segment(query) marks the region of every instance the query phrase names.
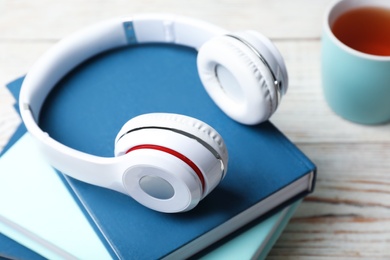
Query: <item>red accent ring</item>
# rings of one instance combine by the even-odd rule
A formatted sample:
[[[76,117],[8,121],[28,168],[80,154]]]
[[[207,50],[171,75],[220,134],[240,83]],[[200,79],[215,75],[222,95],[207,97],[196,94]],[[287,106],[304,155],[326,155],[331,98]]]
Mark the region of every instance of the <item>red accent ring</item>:
[[[142,149],[150,149],[162,151],[170,154],[176,157],[186,163],[196,174],[201,182],[202,190],[205,191],[205,180],[203,175],[201,171],[196,165],[196,164],[187,157],[180,153],[176,151],[169,148],[157,145],[147,144],[143,144],[145,145],[138,145],[131,148],[126,152],[126,154],[132,151]]]

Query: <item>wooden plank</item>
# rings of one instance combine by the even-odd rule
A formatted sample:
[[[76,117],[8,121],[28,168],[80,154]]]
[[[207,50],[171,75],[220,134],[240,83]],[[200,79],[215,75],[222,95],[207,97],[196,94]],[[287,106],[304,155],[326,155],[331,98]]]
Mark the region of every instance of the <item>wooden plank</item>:
[[[315,143],[332,142],[390,142],[390,124],[371,126],[356,124],[343,119],[337,115],[330,109],[325,100],[322,91],[320,62],[321,42],[316,40],[312,41],[308,40],[297,41],[293,40],[286,41],[273,41],[281,52],[286,62],[289,74],[289,87],[287,95],[283,99],[281,105],[271,120],[279,128],[294,142],[301,143],[311,142]]]
[[[339,259],[352,258],[375,259],[390,259],[390,140],[389,130],[390,124],[378,126],[363,126],[346,121],[334,114],[327,105],[322,93],[320,65],[320,41],[322,17],[326,6],[333,0],[259,0],[229,0],[221,1],[193,0],[183,1],[173,0],[121,1],[78,0],[58,1],[43,0],[25,1],[0,0],[0,86],[24,74],[37,58],[46,50],[61,38],[85,26],[110,17],[142,12],[167,12],[187,15],[206,20],[232,30],[255,29],[272,38],[286,60],[290,78],[289,91],[272,121],[318,165],[318,179],[315,192],[306,198],[271,252],[268,259]],[[20,121],[12,105],[14,100],[4,87],[0,87],[0,151]]]
[[[25,74],[35,61],[51,46],[56,42],[54,41],[44,41],[46,40],[38,41],[14,40],[0,40],[0,84],[4,86],[9,82]],[[0,103],[3,103],[4,99],[0,99]]]
[[[233,0],[219,1],[197,0],[184,1],[170,0],[160,1],[156,0],[142,1],[124,1],[120,0],[106,1],[91,0],[87,1],[79,1],[75,0],[65,1],[36,0],[32,1],[15,1],[7,0],[3,5],[0,18],[0,37],[8,39],[59,39],[72,32],[82,27],[104,19],[138,13],[163,12],[180,14],[202,19],[225,27],[231,30],[244,30],[249,28],[261,31],[266,35],[273,38],[319,38],[324,8],[328,5],[331,0],[297,0],[293,1],[283,0]]]
[[[390,257],[390,163],[390,144],[363,144],[357,143],[355,144],[305,144],[300,146],[304,152],[312,158],[318,167],[318,176],[317,185],[314,193],[307,197],[301,205],[271,252],[269,259],[309,259],[313,257],[324,259],[336,258],[336,259],[353,257],[368,259],[385,259]]]

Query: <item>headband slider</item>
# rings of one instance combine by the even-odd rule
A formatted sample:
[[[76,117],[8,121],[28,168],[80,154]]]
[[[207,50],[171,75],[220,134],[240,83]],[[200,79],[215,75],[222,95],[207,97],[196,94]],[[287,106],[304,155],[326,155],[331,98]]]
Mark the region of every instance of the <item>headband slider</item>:
[[[133,23],[132,21],[128,21],[123,23],[123,26],[125,33],[128,45],[129,44],[137,44],[137,40]]]

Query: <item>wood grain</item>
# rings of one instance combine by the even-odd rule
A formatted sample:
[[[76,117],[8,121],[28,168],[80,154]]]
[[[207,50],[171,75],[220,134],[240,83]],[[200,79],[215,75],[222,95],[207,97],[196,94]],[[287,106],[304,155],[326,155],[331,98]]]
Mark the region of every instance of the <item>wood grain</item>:
[[[67,0],[50,1],[46,0],[0,0],[0,86],[26,73],[35,60],[46,50],[60,39],[79,28],[110,17],[142,12],[164,12],[181,14],[203,19],[232,30],[255,29],[270,37],[278,47],[286,61],[290,81],[288,94],[283,98],[283,103],[271,121],[279,128],[301,149],[318,165],[318,178],[315,192],[306,198],[270,253],[268,259],[390,259],[390,124],[375,126],[358,125],[347,121],[334,114],[327,105],[322,94],[321,79],[321,26],[325,9],[332,0],[220,0],[216,1],[196,0],[135,1]],[[14,100],[4,87],[0,87],[0,151],[21,121],[12,107]]]

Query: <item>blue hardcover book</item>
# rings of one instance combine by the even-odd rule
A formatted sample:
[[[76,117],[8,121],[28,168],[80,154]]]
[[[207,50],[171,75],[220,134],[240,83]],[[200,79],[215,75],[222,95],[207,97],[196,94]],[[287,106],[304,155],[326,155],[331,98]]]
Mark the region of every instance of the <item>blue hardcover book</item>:
[[[0,233],[0,258],[11,259],[40,259],[83,258],[88,259],[95,256],[101,259],[110,257],[105,250],[103,243],[96,242],[97,234],[84,229],[95,223],[85,223],[85,215],[82,211],[76,212],[79,205],[74,202],[75,198],[69,193],[61,175],[56,173],[39,154],[30,136],[26,133],[22,124],[10,140],[0,156],[0,178],[1,184],[0,197],[7,199],[9,203],[2,203],[0,207],[0,232],[14,239],[12,240]],[[250,228],[218,243],[200,258],[205,259],[264,259],[279,236],[301,201],[297,201],[291,206],[284,209],[259,223],[253,223]],[[71,248],[68,241],[72,241],[72,244],[82,243],[83,247]],[[84,241],[96,241],[87,247]],[[25,184],[18,185],[20,179],[25,178]],[[23,208],[14,213],[13,207]],[[31,187],[34,192],[30,192],[24,185]],[[25,163],[15,165],[15,161],[22,161]],[[31,169],[40,173],[30,174]],[[34,210],[38,203],[40,211]],[[35,228],[38,226],[45,226],[45,228]],[[75,237],[75,228],[78,233]],[[56,200],[53,206],[52,200]],[[18,90],[12,87],[13,91]]]
[[[222,259],[226,260],[245,259],[255,259],[260,260],[265,259],[269,252],[295,212],[301,201],[298,201],[259,223],[253,225],[245,231],[241,232],[236,236],[234,236],[230,239],[224,239],[218,246],[214,246],[203,256],[199,259],[205,260]]]
[[[198,118],[214,127],[224,138],[230,154],[229,171],[226,177],[218,187],[192,211],[179,214],[166,214],[155,212],[143,207],[125,195],[83,183],[68,177],[66,179],[76,195],[118,258],[129,259],[184,258],[196,253],[253,221],[257,221],[308,194],[313,190],[315,181],[315,165],[269,122],[253,127],[244,126],[233,121],[223,114],[214,104],[203,89],[196,71],[196,51],[187,48],[163,45],[148,45],[140,47],[121,48],[99,55],[84,63],[62,80],[48,98],[40,116],[40,126],[54,138],[69,146],[82,151],[101,156],[113,156],[113,143],[118,130],[130,118],[143,113],[156,112],[171,112],[189,115]]]
[[[107,259],[111,258],[106,246],[98,240],[98,236],[90,227],[83,212],[79,210],[74,198],[53,168],[51,168],[37,150],[30,135],[24,133],[0,159],[0,196],[8,201],[1,199],[0,214],[0,232],[14,239],[14,241],[0,234],[0,257],[14,259]],[[254,223],[249,228],[218,243],[210,251],[202,254],[201,259],[264,259],[301,201],[297,201],[291,206],[284,209],[259,223]],[[31,168],[39,173],[30,175]],[[15,165],[15,161],[22,161],[25,163]],[[25,179],[23,183],[19,183],[21,179]]]
[[[42,260],[46,259],[44,258],[32,250],[28,248],[23,246],[11,239],[4,235],[0,233],[0,259],[21,259],[38,260]]]
[[[1,199],[0,214],[0,232],[14,239],[13,241],[0,233],[0,258],[11,259],[90,259],[94,258],[105,259],[111,258],[103,243],[99,243],[98,236],[90,227],[83,212],[79,210],[74,198],[53,168],[51,168],[37,150],[30,135],[24,133],[0,158],[0,195]],[[297,201],[291,206],[284,209],[259,223],[254,223],[250,228],[215,245],[210,252],[203,254],[202,259],[264,259],[301,201]],[[23,161],[23,163],[15,165],[15,161]],[[30,174],[32,168],[38,174]],[[23,183],[19,183],[21,179],[25,179]],[[19,135],[20,130],[14,135]]]

